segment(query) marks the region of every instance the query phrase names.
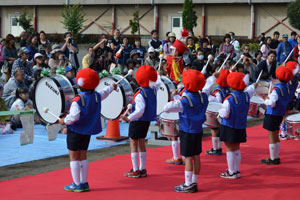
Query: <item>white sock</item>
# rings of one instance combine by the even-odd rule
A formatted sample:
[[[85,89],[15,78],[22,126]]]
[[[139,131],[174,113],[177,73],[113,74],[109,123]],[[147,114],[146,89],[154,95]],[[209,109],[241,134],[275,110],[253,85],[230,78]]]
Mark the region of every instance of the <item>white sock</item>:
[[[226,153],[228,168],[229,173],[232,174],[236,172],[235,169],[235,159],[234,152],[226,152]]]
[[[276,157],[276,144],[269,144],[270,157],[273,161]]]
[[[139,169],[138,166],[138,160],[139,162],[138,157],[139,157],[138,152],[133,152],[132,154],[131,152],[131,157],[133,169],[133,171],[137,171]]]
[[[219,145],[219,137],[212,137],[212,142],[214,151],[215,150],[217,150]]]
[[[276,147],[276,151],[275,158],[279,158],[280,150],[280,142],[276,142],[278,143],[275,143]]]
[[[178,146],[178,141],[172,141],[172,145],[173,157],[176,161],[177,160],[179,156],[178,154],[179,144]]]
[[[73,182],[77,185],[81,184],[80,183],[80,162],[78,161],[71,161],[70,164],[71,172],[73,180]]]
[[[185,171],[185,184],[186,186],[190,186],[192,183],[192,177],[193,171]]]
[[[80,183],[85,183],[87,182],[88,172],[89,167],[88,162],[88,160],[84,160],[80,161],[80,168],[81,166],[80,171]]]
[[[235,171],[240,171],[241,158],[241,154],[240,150],[236,150],[235,152],[234,150],[235,160]]]
[[[197,183],[198,177],[200,175],[192,174],[192,183]]]
[[[145,165],[146,167],[146,152],[140,152],[139,154],[140,160],[140,164],[139,169],[142,170],[146,168]]]

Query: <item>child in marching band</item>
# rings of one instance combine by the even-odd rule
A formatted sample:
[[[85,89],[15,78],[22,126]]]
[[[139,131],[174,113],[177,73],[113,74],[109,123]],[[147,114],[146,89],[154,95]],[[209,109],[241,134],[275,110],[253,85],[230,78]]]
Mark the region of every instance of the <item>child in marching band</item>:
[[[224,100],[229,93],[230,91],[228,87],[227,81],[227,77],[230,73],[228,69],[222,69],[218,78],[216,81],[218,85],[217,87],[209,97],[208,96],[209,102],[214,102],[223,103]],[[218,135],[219,128],[211,128],[212,139],[212,143],[213,147],[210,150],[206,151],[206,154],[211,155],[222,155],[222,151],[220,138],[216,135]]]
[[[268,131],[269,141],[269,145],[270,157],[266,159],[261,160],[261,163],[269,165],[276,165],[280,164],[280,160],[279,156],[280,152],[280,141],[278,133],[280,128],[280,125],[286,112],[287,107],[290,101],[290,91],[288,83],[293,77],[293,72],[287,67],[280,66],[276,71],[276,77],[280,82],[276,84],[268,98],[264,103],[267,105],[267,108],[263,125],[263,128]]]
[[[185,89],[181,99],[172,101],[166,104],[164,108],[164,112],[179,112],[179,123],[180,143],[181,155],[185,157],[185,182],[182,184],[174,188],[176,192],[180,192],[191,193],[198,191],[197,182],[200,170],[200,154],[202,151],[202,137],[203,135],[202,124],[206,121],[205,114],[208,104],[208,96],[213,85],[216,79],[217,73],[206,80],[203,74],[195,69],[190,69],[183,72],[182,77],[182,82],[184,85]]]
[[[257,87],[257,83],[250,86],[244,91],[247,86],[249,82],[249,76],[243,74],[239,72],[231,72],[227,77],[227,81],[228,85],[232,90],[228,97],[223,101],[222,107],[219,111],[219,114],[222,119],[221,124],[218,135],[220,138],[220,140],[224,142],[226,147],[226,153],[228,168],[225,172],[220,174],[220,177],[224,178],[235,179],[240,177],[240,166],[241,160],[240,143],[246,142],[246,136],[247,116],[249,108],[250,100],[254,93],[255,87]]]
[[[70,165],[73,182],[71,185],[67,185],[63,188],[67,191],[80,192],[89,191],[89,185],[87,181],[89,167],[87,157],[87,151],[89,144],[91,135],[97,134],[102,131],[100,114],[101,112],[101,101],[105,99],[112,91],[117,89],[117,85],[115,84],[108,86],[101,92],[94,92],[100,80],[97,72],[89,68],[86,68],[79,71],[76,77],[76,81],[81,91],[80,95],[75,97],[72,102],[68,115],[64,118],[59,119],[59,123],[63,125],[67,124],[67,147],[69,151],[70,159]]]
[[[156,115],[157,99],[156,94],[161,84],[160,77],[152,66],[147,65],[143,65],[137,70],[136,75],[136,80],[140,87],[138,91],[134,95],[131,113],[128,117],[122,115],[123,121],[130,122],[129,127],[129,133],[131,154],[132,168],[128,172],[124,173],[124,177],[136,178],[145,177],[147,176],[146,163],[146,153],[145,140],[151,121],[156,121]],[[139,163],[139,157],[140,159],[140,166]]]

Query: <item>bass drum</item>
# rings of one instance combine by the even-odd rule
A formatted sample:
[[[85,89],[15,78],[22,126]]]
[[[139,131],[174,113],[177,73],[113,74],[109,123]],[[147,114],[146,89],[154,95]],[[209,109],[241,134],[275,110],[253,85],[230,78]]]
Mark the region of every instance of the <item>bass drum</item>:
[[[172,81],[172,80],[165,76],[161,76],[161,85],[158,91],[157,92],[157,115],[158,115],[163,112],[163,109],[166,104],[170,101],[171,101],[172,97],[172,93],[175,89],[176,90],[175,84]]]
[[[118,88],[118,89],[113,91],[108,97],[101,102],[101,115],[106,119],[110,120],[114,120],[118,118],[126,108],[128,104],[132,102],[134,94],[134,92],[129,82],[125,79],[119,83]],[[112,85],[112,83],[115,83],[119,80],[123,78],[123,76],[119,75],[114,75],[110,77],[105,77],[101,79],[99,84],[95,90],[99,92],[103,90],[106,86]]]
[[[34,88],[34,93],[33,99],[34,107],[41,120],[45,123],[50,123],[50,124],[54,123],[58,120],[48,113],[46,113],[42,110],[47,107],[51,112],[57,116],[61,116],[62,114],[66,114],[69,110],[73,99],[77,94],[77,90],[73,88],[72,83],[68,79],[68,78],[62,75],[55,75],[51,77],[44,77],[40,79],[35,83]]]

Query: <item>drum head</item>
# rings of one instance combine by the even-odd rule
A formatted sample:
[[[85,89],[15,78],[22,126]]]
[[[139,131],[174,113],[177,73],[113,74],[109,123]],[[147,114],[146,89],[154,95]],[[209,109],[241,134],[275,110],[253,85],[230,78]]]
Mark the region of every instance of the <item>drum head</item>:
[[[169,85],[174,87],[175,89],[175,86],[170,79],[164,76],[161,76],[161,84],[160,88],[157,92],[157,114],[159,114],[163,112],[163,109],[166,104],[171,100],[171,87],[170,89]]]
[[[207,109],[209,111],[214,112],[218,112],[219,110],[220,108],[221,110],[222,104],[223,103],[213,102],[209,102]]]
[[[299,122],[300,124],[300,113],[296,114],[289,115],[286,119],[287,121],[292,122]]]
[[[259,81],[258,83],[258,87],[267,87],[268,89],[269,85],[269,82],[265,81]]]
[[[43,77],[45,78],[42,78],[38,81],[37,82],[35,86],[34,97],[34,106],[38,114],[41,118],[41,119],[47,123],[54,123],[58,120],[47,112],[46,114],[43,110],[44,108],[48,108],[52,113],[59,117],[63,111],[64,106],[64,102],[62,100],[62,95],[61,93],[57,82],[51,78],[47,77]]]
[[[179,118],[179,113],[169,113],[163,112],[160,116],[160,118],[165,119],[174,120],[178,120]]]
[[[101,115],[105,118],[111,120],[117,119],[120,115],[122,112],[125,105],[122,89],[118,85],[118,89],[113,91],[105,100],[101,101]],[[105,77],[101,79],[99,84],[95,90],[99,92],[103,90],[106,86],[112,85],[112,83],[117,82],[111,77]]]
[[[258,87],[255,89],[255,93],[265,95],[267,95],[269,91],[268,87],[265,87],[261,86],[263,87]]]
[[[256,96],[252,96],[252,99],[251,97],[250,102],[261,104],[265,103],[264,102],[264,100],[260,97]]]

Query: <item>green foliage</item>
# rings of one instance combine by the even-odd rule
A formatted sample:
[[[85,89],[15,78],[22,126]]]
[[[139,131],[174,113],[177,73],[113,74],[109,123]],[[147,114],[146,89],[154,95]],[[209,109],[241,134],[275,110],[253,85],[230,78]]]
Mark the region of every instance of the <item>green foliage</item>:
[[[194,5],[192,0],[185,0],[184,3],[182,16],[183,24],[183,28],[185,28],[187,30],[191,31],[191,32],[194,36],[193,28],[197,26],[197,18],[198,18],[194,9]]]
[[[295,0],[297,1],[291,2],[289,3],[287,9],[287,15],[289,19],[289,22],[294,28],[299,29],[300,29],[300,19],[299,21],[300,15],[300,0]]]
[[[79,4],[76,4],[72,5],[65,5],[65,7],[61,15],[62,16],[64,20],[62,21],[61,22],[68,31],[72,32],[73,36],[77,34],[83,27],[83,23],[86,21],[85,16],[85,14],[83,10],[83,6]]]
[[[130,19],[129,24],[131,27],[131,34],[134,34],[139,31],[139,18],[138,20],[139,16],[139,11],[137,11],[133,13],[133,20],[131,20]]]
[[[17,21],[24,30],[24,31],[29,33],[33,33],[34,31],[33,24],[32,26],[33,13],[29,11],[28,7],[24,7],[21,12],[19,19],[17,19]]]

